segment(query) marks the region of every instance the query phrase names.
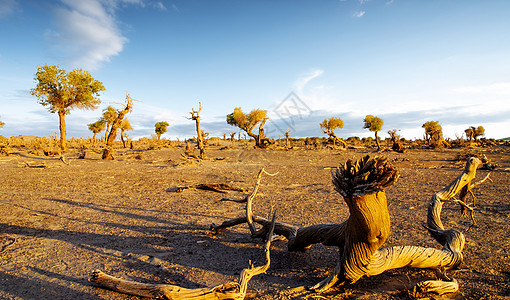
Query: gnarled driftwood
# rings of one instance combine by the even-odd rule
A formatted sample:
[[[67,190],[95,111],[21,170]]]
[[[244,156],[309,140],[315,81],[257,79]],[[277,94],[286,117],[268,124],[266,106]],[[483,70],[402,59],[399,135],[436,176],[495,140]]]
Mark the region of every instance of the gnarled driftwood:
[[[372,159],[367,156],[357,161],[348,160],[345,164],[340,165],[332,175],[335,188],[343,197],[349,209],[350,215],[346,221],[340,224],[321,224],[303,227],[277,222],[274,229],[274,233],[288,238],[288,251],[304,251],[315,243],[339,247],[340,260],[330,276],[311,288],[320,291],[325,291],[338,282],[353,283],[365,276],[373,276],[390,269],[407,267],[435,269],[440,280],[426,281],[418,284],[417,288],[423,292],[434,292],[441,294],[458,290],[458,283],[444,274],[442,270],[456,268],[463,260],[462,252],[466,238],[460,231],[453,229],[445,229],[440,218],[442,206],[445,201],[463,202],[453,197],[461,191],[461,198],[479,183],[470,184],[476,174],[476,169],[482,164],[482,160],[473,157],[469,159],[462,174],[449,185],[433,195],[428,208],[426,229],[443,247],[442,249],[428,248],[416,246],[398,246],[381,248],[390,232],[390,219],[384,190],[396,182],[399,176],[398,172],[386,159],[377,157]],[[226,228],[247,222],[253,237],[263,237],[267,232],[271,221],[253,214],[251,210],[252,197],[247,197],[247,216],[228,220],[219,225],[214,224],[210,227],[217,232]],[[255,230],[251,221],[262,225],[261,229]]]

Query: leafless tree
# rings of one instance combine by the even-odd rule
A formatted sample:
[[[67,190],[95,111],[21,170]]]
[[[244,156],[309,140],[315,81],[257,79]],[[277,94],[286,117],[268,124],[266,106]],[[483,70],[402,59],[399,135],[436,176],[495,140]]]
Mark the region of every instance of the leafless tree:
[[[191,116],[191,119],[195,121],[196,125],[197,137],[197,145],[200,153],[199,156],[200,159],[205,159],[205,147],[203,131],[201,130],[200,117],[200,113],[202,109],[201,103],[199,102],[199,111],[195,111],[192,107],[192,111],[190,112]]]

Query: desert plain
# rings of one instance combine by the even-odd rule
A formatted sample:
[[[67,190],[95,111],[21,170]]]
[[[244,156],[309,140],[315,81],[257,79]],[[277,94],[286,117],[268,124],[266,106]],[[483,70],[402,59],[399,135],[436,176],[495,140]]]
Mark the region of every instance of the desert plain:
[[[459,269],[447,272],[459,282],[460,290],[454,294],[418,296],[425,299],[510,299],[510,147],[504,144],[486,148],[438,149],[410,149],[404,153],[378,152],[368,148],[342,150],[294,148],[290,150],[278,149],[256,149],[244,143],[232,145],[226,142],[208,146],[206,161],[183,157],[184,145],[157,149],[118,149],[114,160],[102,160],[99,151],[87,151],[85,158],[80,159],[80,150],[72,149],[64,155],[65,163],[56,156],[46,156],[22,149],[16,149],[0,159],[0,299],[139,299],[99,287],[88,280],[91,272],[97,269],[114,276],[148,283],[167,283],[189,288],[207,287],[237,280],[241,271],[252,263],[259,266],[264,263],[263,241],[252,239],[246,223],[214,234],[209,225],[244,215],[244,203],[218,201],[223,197],[242,198],[252,190],[261,167],[277,176],[264,176],[254,203],[254,212],[265,217],[274,209],[278,220],[298,226],[342,222],[349,216],[348,208],[331,183],[331,171],[348,159],[358,159],[366,155],[386,157],[401,173],[396,184],[386,190],[391,220],[391,233],[385,245],[414,245],[442,248],[424,229],[427,206],[432,195],[448,184],[462,172],[467,154],[486,155],[497,168],[493,170],[478,169],[476,180],[481,180],[490,172],[490,179],[474,188],[476,226],[470,217],[461,216],[459,205],[446,202],[441,217],[446,228],[457,228],[465,234],[464,261]],[[287,252],[286,240],[272,242],[271,265],[267,272],[253,278],[248,285],[248,299],[414,299],[413,288],[417,282],[435,278],[433,270],[397,269],[319,294],[299,288],[313,285],[328,276],[338,261],[338,249],[317,244],[304,253]],[[228,190],[223,193],[192,188],[198,184],[223,183],[243,191]]]

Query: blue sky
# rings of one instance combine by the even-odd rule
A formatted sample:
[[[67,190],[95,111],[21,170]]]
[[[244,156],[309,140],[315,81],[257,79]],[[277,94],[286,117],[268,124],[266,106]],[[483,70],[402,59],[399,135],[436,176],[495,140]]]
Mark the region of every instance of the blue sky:
[[[135,129],[128,133],[134,138],[153,135],[155,122],[166,121],[171,124],[165,138],[190,137],[194,135],[194,125],[188,113],[202,101],[202,128],[215,136],[238,130],[226,124],[225,116],[239,106],[246,112],[256,108],[268,110],[270,118],[266,130],[275,138],[289,127],[293,136],[323,136],[319,124],[325,117],[341,117],[346,125],[336,133],[341,137],[373,135],[362,126],[365,114],[380,116],[385,122],[380,136],[385,137],[388,130],[399,129],[406,138],[422,138],[422,124],[432,120],[441,122],[446,138],[459,137],[468,126],[484,126],[488,137],[503,138],[510,135],[510,0],[488,1],[348,0],[295,1],[189,0],[174,1],[156,0],[0,0],[0,120],[6,123],[0,132],[3,136],[30,135],[47,136],[58,131],[58,117],[48,112],[28,91],[35,86],[33,77],[38,65],[57,64],[66,69],[83,68],[105,84],[106,90],[101,96],[101,108],[93,111],[74,110],[66,118],[69,137],[87,137],[91,135],[86,125],[97,120],[106,106],[123,102],[127,91],[137,102],[128,118]]]

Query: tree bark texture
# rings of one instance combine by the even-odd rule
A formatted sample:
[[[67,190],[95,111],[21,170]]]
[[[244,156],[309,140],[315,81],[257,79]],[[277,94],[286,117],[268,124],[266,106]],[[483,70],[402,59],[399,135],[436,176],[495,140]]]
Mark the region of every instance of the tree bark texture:
[[[114,121],[112,122],[110,131],[106,140],[106,145],[102,155],[102,159],[114,159],[112,154],[113,150],[113,144],[115,140],[117,132],[126,114],[132,110],[132,99],[128,94],[126,97],[126,104],[124,109],[118,111],[118,113]]]
[[[126,143],[126,139],[124,135],[124,131],[122,130],[121,129],[120,135],[121,141],[123,145],[123,148],[127,148]]]
[[[65,117],[66,114],[64,110],[59,110],[58,112],[59,120],[60,140],[60,144],[62,152],[66,152],[67,150],[66,130]]]
[[[276,221],[274,233],[288,238],[288,251],[306,251],[312,244],[319,243],[329,246],[338,246],[340,259],[330,276],[311,288],[320,291],[325,291],[338,282],[353,283],[365,276],[373,276],[390,269],[407,267],[435,269],[442,279],[422,282],[416,286],[423,292],[434,292],[439,294],[456,291],[459,283],[440,272],[443,270],[455,268],[463,262],[462,252],[465,241],[463,233],[455,229],[445,229],[440,218],[442,208],[444,201],[463,202],[453,197],[461,191],[461,197],[479,183],[472,184],[477,168],[483,162],[477,158],[470,158],[462,174],[450,184],[433,195],[428,207],[426,228],[430,233],[443,247],[439,249],[416,246],[398,246],[381,248],[390,232],[390,219],[386,200],[385,189],[397,181],[399,173],[386,159],[377,157],[372,160],[367,156],[357,161],[349,160],[338,168],[332,175],[335,188],[343,197],[349,209],[350,215],[346,221],[340,224],[321,224],[303,227],[299,227]],[[250,219],[261,225],[261,229],[256,230],[249,225],[253,237],[262,237],[271,221],[251,213],[251,202],[254,197],[247,197],[247,216],[228,220],[219,225],[212,224],[211,229],[217,231],[246,222],[250,224]],[[258,189],[259,179],[254,191]],[[460,203],[462,208],[467,205]]]
[[[247,223],[253,238],[262,238],[266,240],[266,262],[263,266],[246,269],[242,272],[239,283],[228,283],[211,288],[187,289],[172,285],[144,284],[111,277],[99,271],[94,271],[90,280],[104,287],[124,293],[146,297],[172,299],[241,299],[245,297],[248,281],[254,276],[268,270],[270,262],[269,248],[273,233],[288,238],[288,251],[304,251],[315,243],[339,247],[339,261],[329,276],[310,288],[320,292],[327,290],[337,283],[354,283],[363,277],[377,275],[387,270],[404,267],[425,268],[435,270],[439,280],[430,280],[418,283],[415,290],[425,293],[432,292],[439,294],[449,293],[458,291],[458,283],[455,279],[447,277],[442,270],[456,268],[463,260],[462,252],[465,242],[464,234],[456,229],[445,229],[440,219],[443,203],[449,201],[459,203],[463,207],[462,201],[454,198],[457,193],[465,194],[489,177],[480,182],[472,184],[477,169],[484,161],[473,157],[469,159],[463,172],[448,185],[433,195],[428,206],[426,227],[432,237],[442,245],[441,249],[412,246],[396,246],[381,248],[390,233],[390,220],[385,191],[399,179],[399,173],[386,159],[377,157],[372,159],[367,156],[357,161],[348,160],[345,164],[341,164],[332,175],[335,190],[343,197],[348,207],[350,215],[346,221],[340,224],[323,224],[301,227],[275,221],[275,213],[271,221],[256,215],[252,211],[253,201],[260,187],[263,173],[273,176],[261,168],[252,192],[243,199],[221,199],[225,201],[246,202],[246,207],[244,216],[228,220],[219,225],[212,224],[210,228],[218,232],[229,227]]]
[[[378,135],[378,131],[375,131],[375,139],[377,147],[378,151],[379,150],[381,149],[379,140]]]
[[[342,139],[337,137],[333,130],[326,130],[328,131],[324,131],[324,133],[328,134],[333,141],[333,147],[336,148],[336,144],[337,140],[338,142],[342,143],[344,149],[345,148],[346,150],[347,146],[346,142]]]
[[[110,123],[107,122],[106,127],[105,135],[104,139],[105,143],[107,141],[110,127]]]
[[[191,119],[195,121],[196,122],[197,140],[198,147],[199,151],[199,158],[203,160],[204,158],[205,160],[205,146],[204,139],[202,133],[200,121],[200,114],[202,107],[200,102],[199,105],[199,110],[197,111],[196,112],[193,108],[191,114]]]

